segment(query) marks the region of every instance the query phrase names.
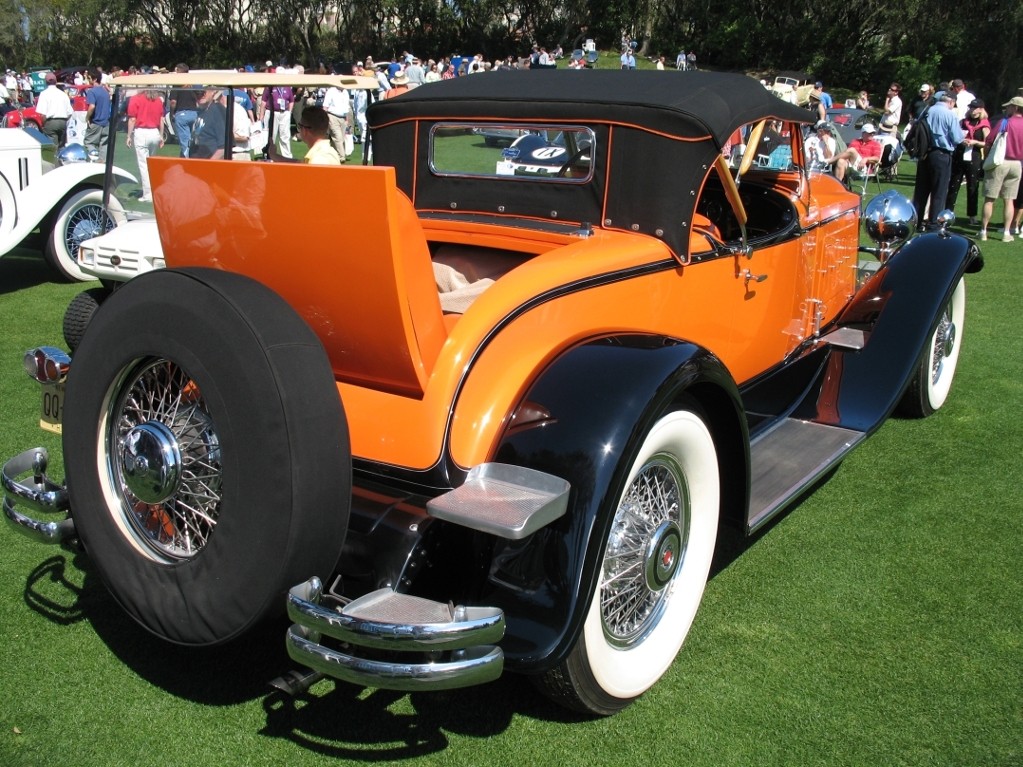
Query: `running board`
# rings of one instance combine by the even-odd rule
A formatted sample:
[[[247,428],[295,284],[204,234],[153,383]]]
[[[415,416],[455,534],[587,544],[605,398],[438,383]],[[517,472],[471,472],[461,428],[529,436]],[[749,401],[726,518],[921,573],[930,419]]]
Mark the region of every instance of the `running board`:
[[[751,494],[747,530],[751,533],[783,509],[835,465],[865,437],[865,433],[828,425],[788,418],[751,442]]]

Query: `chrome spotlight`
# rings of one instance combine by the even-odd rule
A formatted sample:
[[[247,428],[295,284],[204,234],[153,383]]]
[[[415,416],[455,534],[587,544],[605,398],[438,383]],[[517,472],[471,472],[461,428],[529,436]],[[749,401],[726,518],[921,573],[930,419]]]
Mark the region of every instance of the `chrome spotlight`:
[[[889,190],[872,199],[864,210],[863,223],[866,233],[887,252],[911,236],[916,226],[917,214],[910,200],[897,191]]]
[[[57,152],[57,164],[62,166],[71,164],[89,162],[89,157],[87,151],[81,144],[68,144]]]

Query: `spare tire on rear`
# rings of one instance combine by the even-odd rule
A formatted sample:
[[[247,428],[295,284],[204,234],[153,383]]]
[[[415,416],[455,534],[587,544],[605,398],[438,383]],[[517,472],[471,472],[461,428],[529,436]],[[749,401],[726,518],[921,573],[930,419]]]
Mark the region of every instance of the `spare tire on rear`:
[[[96,312],[74,358],[66,389],[63,447],[73,518],[86,550],[115,599],[144,627],[169,641],[189,645],[214,645],[236,638],[266,616],[284,611],[287,588],[314,575],[326,578],[333,572],[345,535],[350,506],[351,464],[347,424],[329,361],[316,335],[279,295],[252,279],[227,272],[194,269],[154,271],[132,280],[113,293]]]

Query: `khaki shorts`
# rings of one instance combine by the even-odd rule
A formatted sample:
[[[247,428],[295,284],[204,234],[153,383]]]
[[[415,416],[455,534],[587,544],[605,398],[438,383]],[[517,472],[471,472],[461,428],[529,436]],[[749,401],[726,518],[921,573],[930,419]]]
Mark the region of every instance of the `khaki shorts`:
[[[1000,197],[1004,199],[1015,199],[1019,191],[1021,176],[1021,160],[1006,160],[991,171],[985,170],[984,187],[984,197],[990,199],[996,199]]]

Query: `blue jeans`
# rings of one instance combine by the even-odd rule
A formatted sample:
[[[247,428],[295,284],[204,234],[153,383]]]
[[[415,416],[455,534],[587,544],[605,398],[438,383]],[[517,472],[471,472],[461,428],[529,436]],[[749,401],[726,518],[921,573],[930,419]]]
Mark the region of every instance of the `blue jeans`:
[[[188,157],[189,145],[193,127],[197,119],[197,110],[181,110],[174,113],[173,120],[176,134],[178,138],[180,147],[180,157]]]

